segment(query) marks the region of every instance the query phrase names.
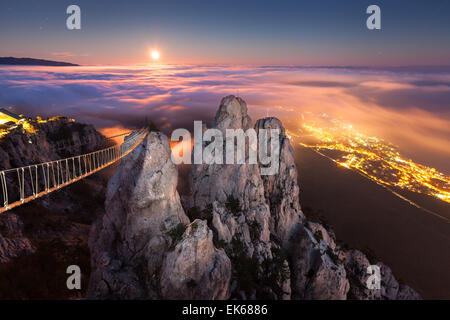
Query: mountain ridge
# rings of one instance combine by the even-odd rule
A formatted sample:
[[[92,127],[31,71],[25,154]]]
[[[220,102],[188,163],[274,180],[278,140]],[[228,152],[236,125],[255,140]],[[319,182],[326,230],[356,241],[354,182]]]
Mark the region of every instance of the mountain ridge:
[[[29,58],[5,57],[0,57],[0,65],[18,65],[39,66],[78,66],[80,65],[66,62],[41,59]]]

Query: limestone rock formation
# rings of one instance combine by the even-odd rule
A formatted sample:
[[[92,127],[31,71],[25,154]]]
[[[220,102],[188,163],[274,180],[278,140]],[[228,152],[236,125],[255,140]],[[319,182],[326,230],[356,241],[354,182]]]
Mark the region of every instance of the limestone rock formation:
[[[108,183],[105,207],[106,214],[92,226],[90,240],[92,270],[88,292],[88,298],[154,299],[159,298],[194,298],[195,293],[205,299],[222,299],[227,297],[230,270],[229,261],[224,253],[214,248],[211,235],[205,224],[201,222],[190,225],[177,245],[180,235],[189,221],[182,208],[177,190],[177,167],[171,162],[169,141],[166,136],[158,132],[151,132],[138,147],[123,159],[117,171]],[[197,289],[189,287],[194,283],[184,279],[179,268],[188,268],[191,273],[184,274],[201,285]],[[177,288],[177,293],[168,289]]]
[[[215,116],[213,123],[213,127],[221,130],[224,135],[226,130],[227,129],[242,129],[247,130],[251,125],[251,120],[247,113],[247,106],[244,100],[241,99],[241,98],[230,95],[231,96],[224,97],[221,102],[218,110]]]
[[[151,132],[137,148],[123,159],[117,171],[108,184],[104,216],[92,226],[90,241],[92,270],[88,294],[89,298],[157,299],[360,299],[406,299],[421,298],[411,288],[398,284],[388,267],[380,263],[383,285],[379,291],[369,290],[366,286],[368,259],[357,250],[345,251],[336,242],[334,232],[320,223],[307,221],[300,208],[298,183],[293,151],[281,122],[275,118],[267,118],[256,121],[255,130],[278,128],[280,148],[278,173],[264,177],[260,172],[262,163],[249,163],[249,152],[245,153],[245,164],[196,164],[191,166],[190,183],[190,198],[183,202],[187,207],[187,216],[183,210],[177,190],[177,169],[171,160],[169,142],[160,132]],[[213,122],[213,128],[220,130],[226,136],[226,129],[251,129],[251,123],[246,104],[242,99],[230,96],[223,98]]]
[[[248,299],[257,298],[288,298],[299,299],[343,299],[352,298],[362,299],[366,297],[358,291],[362,285],[365,291],[365,274],[360,273],[368,266],[361,259],[352,264],[348,263],[346,257],[349,254],[336,245],[334,233],[319,223],[307,222],[300,208],[298,183],[293,151],[281,122],[275,118],[267,118],[256,121],[255,128],[257,132],[262,129],[279,129],[279,172],[274,175],[261,175],[259,170],[264,164],[248,164],[248,156],[244,164],[228,165],[207,164],[192,165],[191,180],[192,197],[190,204],[199,210],[211,211],[211,227],[217,240],[223,245],[233,264],[232,297]],[[241,129],[246,130],[251,127],[245,102],[239,98],[229,96],[222,99],[212,127],[221,130],[225,136],[225,129]],[[379,292],[372,292],[367,298],[374,299],[399,299],[403,297],[414,298],[420,297],[409,287],[398,285],[389,268],[380,263],[384,285]],[[271,281],[263,281],[264,276]]]
[[[324,228],[319,225],[310,223],[308,227],[302,225],[291,240],[290,251],[290,258],[292,273],[292,277],[293,299],[312,299],[345,300],[349,288],[349,283],[346,277],[346,272],[343,263],[339,259],[333,250],[334,242]]]
[[[260,168],[258,164],[250,164],[246,153],[245,163],[232,165],[224,164],[201,164],[192,166],[191,179],[192,205],[200,210],[205,210],[209,205],[212,210],[212,226],[218,240],[223,243],[226,251],[234,264],[233,285],[235,296],[242,298],[257,298],[261,297],[282,299],[290,297],[289,270],[278,242],[272,241],[270,228],[271,218],[270,208],[265,196],[264,182],[260,174]],[[238,129],[247,130],[250,126],[250,118],[247,114],[246,102],[233,96],[229,96],[222,99],[213,123],[213,127],[222,131],[225,136],[225,129]],[[270,279],[269,283],[264,283],[263,279]]]
[[[166,233],[179,224],[185,224],[189,222],[181,206],[176,188],[177,178],[175,165],[171,162],[169,143],[166,137],[159,133],[150,133],[139,146],[123,159],[117,171],[108,183],[105,207],[105,215],[93,225],[89,242],[91,250],[92,271],[89,285],[88,296],[94,298],[157,298],[159,282],[156,280],[166,252],[171,244]]]
[[[357,250],[351,250],[345,253],[345,264],[349,277],[351,285],[348,297],[349,299],[368,300],[378,300],[382,299],[391,300],[416,300],[421,299],[420,295],[408,286],[399,283],[394,277],[390,268],[381,262],[375,264],[380,267],[381,275],[381,280],[380,289],[368,289],[366,284],[370,275],[367,271],[367,269],[371,264],[365,255],[361,252]]]
[[[287,247],[290,239],[297,229],[304,217],[300,207],[299,194],[299,187],[297,181],[297,169],[294,160],[294,153],[281,122],[276,118],[271,117],[258,120],[256,123],[255,128],[258,133],[260,129],[277,129],[280,131],[279,138],[279,170],[278,174],[272,175],[262,175],[265,197],[269,204],[271,216],[270,221],[270,227],[271,233],[277,236],[283,244],[283,247]],[[271,137],[268,135],[268,146],[271,142]]]
[[[182,238],[173,251],[169,252],[162,268],[161,281],[161,287],[162,297],[166,299],[227,299],[229,295],[228,289],[231,276],[231,262],[223,250],[215,248],[213,241],[213,232],[208,228],[206,220],[198,220],[191,223],[183,234]]]

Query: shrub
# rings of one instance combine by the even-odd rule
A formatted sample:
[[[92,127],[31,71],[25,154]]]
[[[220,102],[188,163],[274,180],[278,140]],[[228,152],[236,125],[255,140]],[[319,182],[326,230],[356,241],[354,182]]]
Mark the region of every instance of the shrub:
[[[194,279],[190,279],[186,284],[188,288],[193,288],[197,286],[197,284],[195,280]]]
[[[222,240],[218,240],[215,244],[216,248],[225,248],[227,246],[227,242],[225,240],[221,239]]]
[[[328,247],[326,252],[329,257],[330,257],[334,264],[338,265],[340,262],[340,261],[337,255],[332,251],[330,247]]]
[[[270,233],[270,240],[276,244],[279,245],[281,245],[281,240],[274,234]]]
[[[260,226],[259,225],[256,221],[252,221],[248,223],[249,228],[250,236],[252,240],[252,241],[256,241],[259,237],[261,230]]]
[[[233,238],[231,242],[231,246],[232,252],[231,258],[233,267],[233,277],[238,281],[240,290],[244,291],[247,295],[251,295],[260,285],[260,275],[259,264],[257,259],[253,257],[248,257],[243,245],[240,241],[235,238]]]
[[[272,255],[272,259],[268,259],[264,260],[262,264],[263,272],[261,278],[263,285],[270,288],[278,297],[282,297],[285,293],[281,285],[285,281],[290,278],[290,272],[289,267],[285,264],[286,258],[285,254],[281,248],[274,247],[271,249]]]
[[[235,238],[233,238],[227,252],[232,261],[233,269],[233,277],[239,284],[237,291],[244,291],[248,297],[254,294],[257,299],[272,299],[274,292],[279,298],[284,294],[283,289],[280,285],[282,282],[289,278],[290,274],[289,267],[285,264],[286,258],[284,252],[279,248],[272,248],[272,259],[266,259],[261,264],[255,256],[249,257],[242,242]]]
[[[200,211],[198,207],[195,206],[190,208],[187,211],[187,215],[191,221],[194,221],[196,219],[200,219],[201,212]]]
[[[149,125],[149,130],[153,132],[159,132],[160,130],[152,121]]]
[[[238,216],[241,210],[239,200],[235,198],[231,195],[230,194],[227,198],[225,205],[226,209],[232,213],[233,215]]]
[[[312,279],[314,276],[314,271],[313,269],[309,269],[309,271],[305,275],[308,279]]]
[[[379,260],[378,259],[375,253],[372,249],[367,246],[362,247],[360,250],[367,258],[371,264],[377,264],[375,263]]]
[[[320,243],[321,240],[323,240],[323,236],[321,231],[317,230],[319,231],[317,231],[314,233],[314,237],[316,240],[316,241]]]
[[[280,271],[280,275],[283,281],[289,279],[290,275],[290,271],[289,268],[285,262],[287,260],[284,251],[280,248],[273,248],[271,249],[272,253],[272,264],[273,262],[275,268]]]
[[[212,214],[213,208],[212,204],[208,204],[205,209],[201,210],[197,207],[195,206],[187,210],[187,214],[190,220],[193,221],[196,219],[200,219],[205,220],[209,222],[212,220]]]
[[[172,240],[172,248],[175,247],[176,243],[178,243],[181,239],[186,229],[186,227],[183,223],[179,223],[179,224],[167,232],[167,234]]]
[[[213,206],[212,204],[208,204],[202,211],[202,218],[208,221],[209,223],[212,219],[213,215]]]

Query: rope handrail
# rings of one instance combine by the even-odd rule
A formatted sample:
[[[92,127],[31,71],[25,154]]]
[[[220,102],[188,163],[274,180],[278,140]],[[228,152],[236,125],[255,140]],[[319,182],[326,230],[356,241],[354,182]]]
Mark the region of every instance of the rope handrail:
[[[80,180],[101,170],[122,158],[134,150],[136,146],[140,144],[148,133],[148,129],[142,129],[133,132],[126,138],[122,144],[113,146],[92,152],[63,159],[57,160],[15,168],[7,169],[0,171],[0,183],[2,191],[3,201],[0,208],[1,213],[38,198]]]
[[[68,147],[72,147],[74,146],[79,147],[84,146],[90,144],[91,140],[81,137],[80,136],[79,141],[79,142],[75,142],[73,141],[75,140],[71,139],[58,140],[53,143],[51,147],[54,151],[60,151],[65,149]],[[133,133],[135,131],[129,131],[119,134],[113,136],[103,137],[105,141],[108,140],[112,140],[119,137]]]

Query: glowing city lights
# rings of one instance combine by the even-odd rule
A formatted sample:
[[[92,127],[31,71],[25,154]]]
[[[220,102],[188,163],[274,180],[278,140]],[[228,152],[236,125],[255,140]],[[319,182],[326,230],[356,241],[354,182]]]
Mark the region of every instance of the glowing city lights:
[[[382,185],[399,188],[422,194],[426,194],[446,202],[450,204],[450,177],[430,167],[416,163],[409,159],[402,158],[396,147],[389,143],[375,137],[368,136],[356,131],[352,126],[335,119],[327,120],[325,125],[316,121],[303,121],[298,134],[290,132],[290,135],[300,139],[300,145],[312,149],[343,167],[356,170],[368,178]]]

